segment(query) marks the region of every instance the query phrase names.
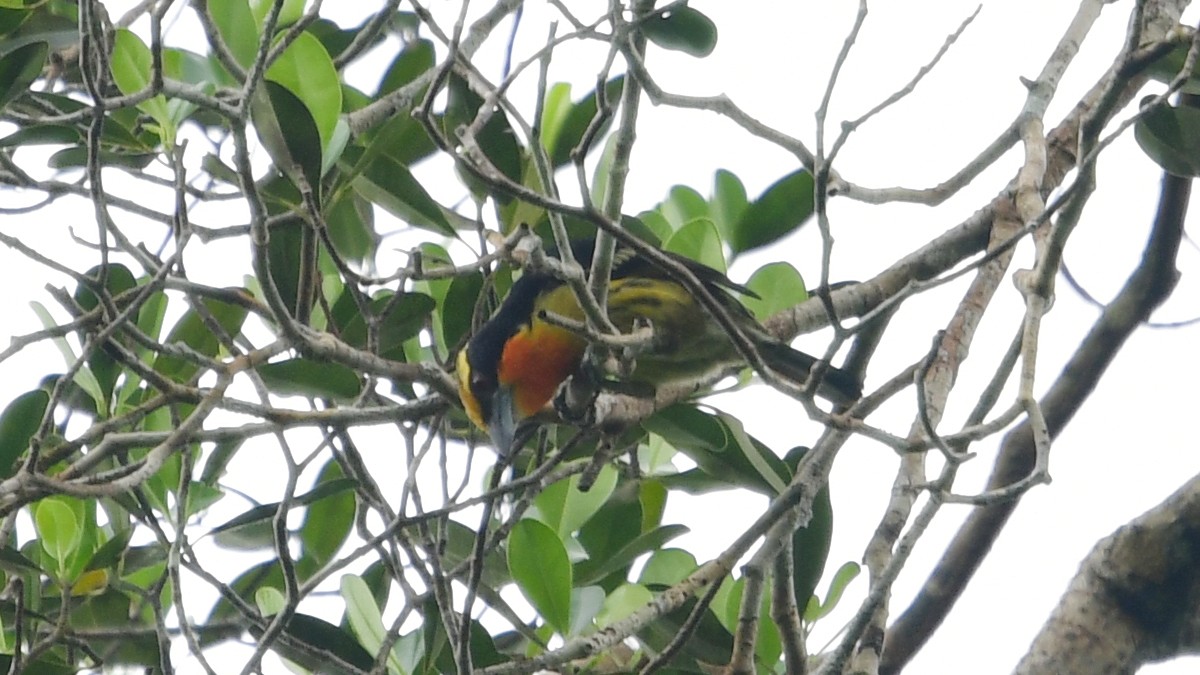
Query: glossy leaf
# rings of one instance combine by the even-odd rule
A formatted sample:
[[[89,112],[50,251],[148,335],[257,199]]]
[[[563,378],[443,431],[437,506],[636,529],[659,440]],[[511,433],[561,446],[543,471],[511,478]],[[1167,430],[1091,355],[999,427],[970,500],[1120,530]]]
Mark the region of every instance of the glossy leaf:
[[[9,478],[15,473],[18,459],[22,457],[29,446],[30,441],[39,428],[49,402],[49,393],[41,388],[22,394],[11,401],[0,415],[0,477]]]
[[[238,63],[244,68],[250,66],[256,55],[259,39],[259,29],[247,0],[207,0],[208,13],[215,24],[220,36]]]
[[[15,574],[23,574],[29,572],[41,572],[37,564],[15,549],[4,547],[0,547],[0,568],[8,572]]]
[[[136,34],[126,29],[122,28],[115,31],[111,61],[112,78],[124,95],[130,95],[144,91],[151,86],[153,79],[153,58],[149,49]],[[164,96],[160,94],[136,104],[138,108],[152,117],[158,125],[163,144],[168,147],[173,147],[177,129],[177,122]]]
[[[671,188],[667,199],[660,204],[657,209],[671,224],[673,229],[677,230],[691,221],[710,218],[710,206],[703,196],[691,187],[678,185]]]
[[[376,604],[370,590],[362,579],[354,575],[348,574],[341,577],[340,591],[346,606],[346,615],[351,628],[362,646],[371,654],[378,654],[387,636],[387,630],[383,624],[381,610]],[[402,673],[409,672],[401,666],[394,649],[388,656],[389,671]]]
[[[806,608],[823,574],[832,539],[833,517],[830,489],[827,482],[814,496],[811,508],[812,512],[808,524],[797,529],[792,536],[793,562],[793,582],[797,607]],[[792,449],[785,458],[785,462],[793,472],[808,448],[798,447]]]
[[[270,527],[271,522],[279,508],[279,501],[256,506],[213,528],[211,532],[218,544],[229,548],[254,549],[273,546]],[[350,479],[342,478],[321,483],[308,492],[294,498],[291,507],[309,505],[354,488],[355,482]]]
[[[575,475],[567,479],[556,481],[541,492],[533,502],[538,514],[538,519],[556,531],[559,536],[565,538],[577,530],[600,509],[616,487],[618,477],[615,468],[606,465],[601,470],[590,489],[585,492],[579,490],[580,475]]]
[[[567,636],[573,636],[586,632],[592,625],[593,620],[602,609],[606,595],[603,589],[597,586],[584,586],[586,587],[572,589],[571,602],[571,614]]]
[[[256,92],[251,102],[251,111],[255,129],[276,168],[299,188],[307,184],[313,195],[319,199],[323,144],[317,124],[306,104],[284,85],[267,80]]]
[[[476,134],[475,141],[489,163],[502,174],[514,182],[521,182],[523,159],[522,149],[504,111],[497,108]],[[448,101],[444,122],[445,132],[450,139],[459,139],[460,128],[471,126],[484,102],[479,95],[472,91],[464,79],[456,75],[451,75],[447,84]],[[475,193],[481,195],[488,194],[489,190],[468,173],[463,173],[461,177]],[[493,195],[504,204],[511,199],[506,195]]]
[[[379,153],[365,165],[353,182],[354,189],[367,199],[383,208],[393,215],[414,226],[433,231],[443,235],[453,236],[455,232],[442,208],[413,176],[407,167],[389,155]],[[343,156],[352,163],[363,157],[362,149],[352,146],[347,148]]]
[[[747,288],[756,293],[758,297],[746,296],[741,299],[743,303],[760,322],[778,312],[792,307],[806,300],[808,296],[805,284],[799,272],[790,264],[783,261],[766,264],[753,273],[746,283]]]
[[[331,58],[319,40],[309,33],[303,32],[293,41],[267,71],[265,76],[268,82],[274,82],[283,86],[301,102],[313,120],[320,138],[318,149],[329,150],[342,108],[342,92],[340,79]],[[294,130],[290,125],[292,118],[287,116],[288,123],[285,127],[290,135]]]
[[[347,539],[353,527],[356,509],[356,501],[354,492],[347,490],[337,492],[314,502],[307,508],[300,530],[300,540],[303,546],[304,554],[313,557],[320,566],[333,559]],[[345,478],[342,468],[336,461],[330,460],[322,469],[317,480],[317,485],[322,485]]]
[[[732,233],[749,205],[747,194],[744,185],[736,175],[726,170],[723,169],[716,171],[709,210],[709,214],[724,238],[728,239],[732,237]]]
[[[369,306],[371,314],[377,317],[378,342],[376,351],[382,357],[397,360],[403,360],[403,343],[416,336],[425,325],[427,319],[436,306],[434,299],[425,293],[403,292],[397,295],[387,290],[371,300]],[[347,290],[338,300],[333,309],[334,324],[338,327],[342,341],[364,350],[368,345],[367,322]]]
[[[1176,106],[1160,105],[1145,112],[1135,125],[1135,138],[1145,153],[1166,171],[1178,176],[1191,177],[1200,176],[1200,108],[1188,106]]]
[[[280,395],[292,395],[321,398],[327,398],[340,401],[351,401],[361,393],[361,384],[357,373],[352,369],[341,364],[298,357],[282,361],[263,364],[256,369],[271,392]]]
[[[382,77],[377,90],[377,95],[384,95],[392,92],[412,82],[436,65],[436,57],[433,43],[427,39],[417,39],[406,43],[393,60]],[[413,98],[419,100],[425,90],[421,90]],[[412,120],[411,115],[405,115],[408,119]]]
[[[681,483],[680,476],[665,476],[660,479],[668,485],[699,491],[718,489],[723,484],[728,488],[747,488],[769,495],[775,495],[790,476],[784,463],[764,445],[743,431],[740,421],[723,413],[711,414],[686,405],[677,405],[666,409],[643,421],[643,428],[658,434],[694,461],[707,477],[698,483]]]
[[[483,274],[477,272],[454,277],[448,289],[441,315],[442,333],[446,347],[460,344],[471,332],[472,322],[479,296],[484,286]]]
[[[0,57],[0,110],[3,110],[8,103],[25,93],[33,82],[39,77],[46,62],[49,48],[46,42],[36,41],[11,50]]]
[[[374,229],[374,210],[366,200],[352,191],[346,191],[332,204],[328,206],[325,219],[330,238],[338,254],[345,259],[359,263],[363,263],[373,258],[381,240]]]
[[[527,518],[516,522],[508,540],[508,567],[521,592],[555,630],[564,635],[568,634],[570,625],[572,569],[562,542],[554,531],[541,522]]]
[[[656,550],[647,560],[638,578],[639,583],[647,585],[656,585],[671,586],[683,580],[697,568],[698,564],[693,554],[683,549],[670,548]]]
[[[804,622],[811,623],[817,621],[830,613],[840,601],[845,590],[861,571],[860,566],[852,560],[841,565],[830,582],[825,601],[820,603],[814,595],[810,600],[804,613]]]
[[[602,608],[595,618],[597,625],[603,627],[610,625],[624,619],[653,601],[654,597],[652,592],[644,586],[637,584],[626,583],[619,586],[609,593]]]
[[[82,535],[82,531],[74,511],[59,498],[46,498],[37,503],[34,512],[34,522],[42,549],[53,560],[57,562],[59,571],[65,571],[67,561],[75,552],[79,546]]]
[[[667,542],[689,531],[686,526],[676,524],[662,526],[640,535],[627,543],[611,555],[601,559],[592,558],[577,565],[579,584],[587,584],[599,582],[610,574],[629,565],[641,555],[658,550]]]
[[[289,660],[315,672],[345,673],[370,671],[374,663],[374,657],[358,643],[349,632],[321,618],[298,612],[290,618],[284,631],[290,638],[308,646],[306,650],[290,649],[284,641],[275,642],[273,649]],[[258,637],[262,632],[252,627],[250,633]]]
[[[713,222],[705,217],[688,221],[674,233],[663,245],[664,249],[697,261],[723,274],[726,270],[724,251],[720,236]]]
[[[680,51],[696,57],[703,57],[709,55],[715,47],[717,39],[717,29],[715,23],[700,11],[684,5],[665,10],[650,17],[641,24],[642,31],[650,41],[666,49]]]
[[[809,220],[814,212],[814,181],[812,175],[802,168],[775,182],[746,208],[736,226],[728,235],[728,243],[736,254],[771,243],[796,230]]]
[[[216,357],[220,351],[220,341],[195,310],[189,310],[172,329],[164,343],[169,344],[182,344],[199,353],[209,357]],[[220,326],[228,335],[237,335],[248,311],[245,307],[209,298],[200,301]],[[187,382],[199,369],[199,365],[182,357],[162,353],[156,360],[154,367],[165,376],[180,382]]]
[[[0,139],[0,148],[23,147],[38,145],[51,145],[72,144],[80,142],[83,137],[78,129],[68,126],[45,124],[47,125],[33,125],[22,127],[10,134]]]
[[[543,143],[554,167],[557,168],[571,162],[571,154],[577,148],[599,111],[597,91],[602,91],[604,99],[610,110],[614,110],[619,102],[624,82],[624,75],[613,78],[606,82],[602,90],[596,89],[589,92],[565,110],[561,119],[551,121],[548,127],[544,127]],[[601,139],[612,123],[612,112],[598,128],[592,137],[593,141]]]
[[[303,14],[306,0],[284,0],[277,17],[277,28],[285,27],[295,23]],[[261,31],[266,17],[276,0],[251,0],[250,8],[256,24]]]
[[[729,662],[733,646],[733,636],[724,627],[710,608],[702,613],[700,619],[693,628],[692,637],[683,644],[669,664],[679,672],[708,673],[707,664],[724,664]],[[697,602],[693,599],[674,611],[655,620],[637,634],[644,641],[655,651],[661,652],[685,626]]]

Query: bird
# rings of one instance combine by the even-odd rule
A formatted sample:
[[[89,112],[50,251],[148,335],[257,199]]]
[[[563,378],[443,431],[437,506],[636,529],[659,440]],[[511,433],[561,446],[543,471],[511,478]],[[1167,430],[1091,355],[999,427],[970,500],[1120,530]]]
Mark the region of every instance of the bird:
[[[547,313],[582,323],[585,316],[572,289],[563,281],[546,271],[526,271],[514,284],[494,314],[474,334],[457,356],[456,367],[460,400],[470,420],[489,435],[500,455],[509,456],[519,426],[542,411],[555,395],[561,384],[580,370],[588,342],[584,336],[546,318]],[[745,362],[725,331],[684,286],[651,261],[627,247],[616,248],[607,296],[607,313],[613,325],[626,334],[635,327],[648,324],[654,332],[651,345],[637,354],[629,382],[652,387],[693,378]],[[801,384],[819,360],[770,335],[732,292],[757,296],[716,269],[680,255],[664,251],[668,257],[688,268],[725,309],[771,369]],[[827,367],[815,393],[838,405],[848,405],[861,396],[861,384],[854,375],[837,367]],[[570,245],[575,258],[585,269],[590,265],[593,249],[591,240],[576,240]]]

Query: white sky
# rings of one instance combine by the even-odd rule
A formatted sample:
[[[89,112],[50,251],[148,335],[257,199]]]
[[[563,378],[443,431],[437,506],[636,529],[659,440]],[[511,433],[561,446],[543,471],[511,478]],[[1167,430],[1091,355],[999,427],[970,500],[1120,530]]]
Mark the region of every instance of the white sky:
[[[1140,331],[1131,340],[1099,389],[1055,444],[1051,460],[1052,485],[1035,488],[1024,500],[957,607],[908,671],[915,673],[1007,672],[1013,668],[1095,541],[1152,506],[1200,469],[1195,440],[1182,422],[1194,414],[1194,382],[1200,381],[1195,328]],[[915,93],[853,135],[837,167],[845,178],[861,185],[925,187],[945,179],[994,137],[1017,114],[1026,92],[1017,77],[1034,77],[1073,14],[1076,3],[1013,0],[985,2],[977,20]],[[726,93],[746,111],[795,137],[813,139],[813,114],[857,3],[691,1],[716,21],[721,34],[716,51],[704,60],[652,48],[648,64],[668,91],[691,94]],[[631,213],[652,207],[677,183],[708,193],[716,168],[730,169],[743,180],[751,197],[796,166],[792,157],[708,113],[670,110],[645,104],[624,210]],[[1127,134],[1100,160],[1099,186],[1065,256],[1074,274],[1094,296],[1106,300],[1120,287],[1141,253],[1157,195],[1158,171]],[[830,121],[855,118],[908,81],[976,5],[971,2],[922,0],[906,3],[875,2],[834,96]],[[993,196],[1012,176],[1020,157],[1012,153],[960,195],[937,208],[906,205],[877,207],[835,199],[830,210],[837,242],[832,279],[865,279],[961,220]],[[886,502],[897,460],[888,448],[856,439],[839,455],[832,478],[836,527],[828,568],[860,557]],[[694,531],[674,543],[703,557],[722,549],[760,510],[762,501],[719,493],[696,498],[673,494],[665,521],[689,523]],[[944,326],[964,285],[959,284],[907,303],[867,377],[875,386],[926,351],[933,333]],[[976,341],[942,431],[961,421],[1014,331],[1022,310],[1018,294],[1006,283]],[[1131,2],[1108,5],[1064,80],[1046,121],[1050,129],[1106,67],[1122,40]],[[816,440],[816,428],[791,422],[804,416],[798,404],[760,388],[757,396],[723,397],[715,403],[744,419],[748,431],[780,451]],[[1097,314],[1062,283],[1057,304],[1043,325],[1039,377],[1044,390]],[[53,303],[42,291],[47,275],[10,250],[0,253],[10,291],[0,298],[12,335],[38,329],[27,302]],[[902,611],[965,513],[965,507],[945,507],[896,585],[892,607]],[[0,365],[0,402],[28,389],[62,360],[47,344]],[[95,232],[91,210],[74,203],[76,211],[4,225],[35,245],[57,247],[69,222],[82,234]],[[813,227],[778,250],[734,267],[731,275],[741,280],[770,257],[785,255],[812,281],[819,276],[819,242]],[[208,248],[203,257],[189,258],[190,271],[239,284],[247,254],[242,241]],[[1179,320],[1200,314],[1194,271],[1200,256],[1185,243],[1179,265],[1184,275],[1176,295],[1156,319]],[[599,52],[573,48],[556,55],[551,78],[574,81],[576,97],[593,86]],[[980,456],[960,472],[959,492],[980,487],[990,468],[996,443],[976,446]],[[521,34],[525,49],[544,40],[545,3],[530,1]],[[810,647],[815,650],[855,608],[867,585],[860,579]],[[912,421],[912,405],[904,401],[880,412],[871,422],[903,435]],[[1200,661],[1193,659],[1145,669],[1156,674],[1193,672]],[[586,18],[602,2],[568,3]],[[206,257],[223,261],[218,269],[200,271]],[[1029,265],[1029,249],[1022,249],[1013,268]],[[129,3],[109,2],[110,14],[117,17]],[[442,13],[458,5],[439,0],[432,7]],[[817,352],[824,346],[818,336],[807,343]],[[247,457],[236,468],[255,472]],[[515,88],[517,101],[532,89]]]

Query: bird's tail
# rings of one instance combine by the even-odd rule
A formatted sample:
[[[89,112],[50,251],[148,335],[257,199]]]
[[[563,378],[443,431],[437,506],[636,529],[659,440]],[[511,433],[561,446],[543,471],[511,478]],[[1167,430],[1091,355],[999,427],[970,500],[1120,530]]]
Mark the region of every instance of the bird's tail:
[[[775,340],[762,340],[757,342],[758,351],[770,368],[800,384],[805,383],[818,360],[812,356]],[[825,369],[822,379],[817,388],[817,395],[839,405],[849,405],[862,396],[862,386],[858,379],[847,371],[831,366]]]

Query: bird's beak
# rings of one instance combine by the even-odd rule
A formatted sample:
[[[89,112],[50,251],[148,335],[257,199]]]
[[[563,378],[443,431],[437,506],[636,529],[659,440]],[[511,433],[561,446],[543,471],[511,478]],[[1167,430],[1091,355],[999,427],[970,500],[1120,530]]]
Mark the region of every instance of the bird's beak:
[[[493,397],[491,409],[491,415],[488,421],[488,431],[498,454],[507,458],[512,452],[518,424],[516,404],[511,387],[502,385],[498,387]]]

